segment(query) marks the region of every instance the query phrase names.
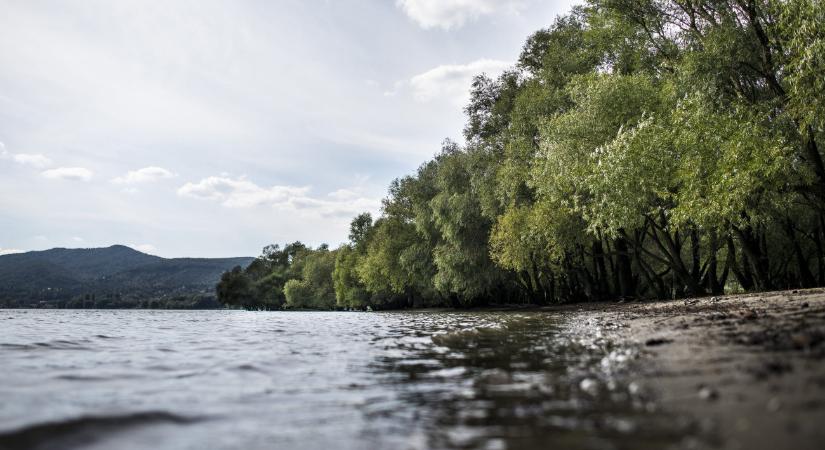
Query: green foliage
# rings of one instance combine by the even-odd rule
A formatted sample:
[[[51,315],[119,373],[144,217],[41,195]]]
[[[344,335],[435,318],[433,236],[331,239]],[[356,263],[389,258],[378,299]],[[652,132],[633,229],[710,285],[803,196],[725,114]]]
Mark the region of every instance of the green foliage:
[[[288,308],[309,309],[332,309],[336,302],[332,276],[335,265],[336,252],[330,252],[326,246],[322,246],[316,251],[306,251],[299,254],[293,264],[301,269],[299,277],[286,282],[283,289],[286,301],[284,306]]]
[[[673,119],[669,124],[670,134],[679,164],[674,178],[679,182],[679,189],[675,196],[674,221],[679,224],[694,223],[706,229],[723,229],[726,225],[743,226],[773,220],[779,210],[791,200],[786,186],[794,181],[794,154],[792,148],[779,133],[768,127],[777,120],[746,106],[732,105],[731,111],[720,111],[699,97],[691,97],[682,102],[673,113]]]
[[[447,140],[436,157],[391,184],[379,219],[362,213],[351,222],[350,242],[337,250],[271,247],[244,272],[225,275],[226,298],[248,307],[348,308],[599,300],[621,297],[660,298],[723,292],[726,287],[745,290],[825,285],[825,166],[822,155],[825,52],[825,6],[815,0],[695,0],[590,0],[528,38],[515,67],[495,79],[480,75],[471,82],[464,145]]]
[[[825,126],[825,55],[825,4],[821,0],[790,0],[775,3],[775,7],[779,10],[779,37],[788,55],[787,77],[788,89],[791,105],[795,112],[802,120],[803,125],[810,126],[822,133]]]
[[[485,297],[489,297],[498,287],[508,282],[506,272],[501,271],[491,260],[487,244],[493,223],[483,210],[479,200],[479,185],[485,185],[483,175],[489,160],[478,161],[479,150],[470,148],[466,152],[454,147],[446,147],[439,161],[439,166],[434,182],[439,192],[429,201],[433,223],[441,239],[433,248],[433,260],[436,270],[433,282],[438,291],[457,297],[464,304],[474,303]]]
[[[356,270],[362,282],[370,292],[377,292],[397,294],[402,294],[412,284],[411,275],[401,264],[400,256],[403,251],[414,244],[416,238],[416,234],[414,226],[394,218],[383,218],[376,222],[373,236],[368,245],[365,256],[360,259]]]
[[[338,249],[333,274],[333,283],[336,299],[336,307],[345,308],[361,309],[370,305],[370,296],[358,275],[356,267],[357,267],[361,254],[350,245],[345,245]]]
[[[539,261],[550,263],[557,261],[562,254],[559,250],[560,246],[554,246],[553,243],[559,241],[552,234],[550,229],[542,227],[543,220],[537,213],[539,208],[522,206],[508,209],[506,213],[500,216],[492,231],[490,238],[490,252],[495,262],[504,268],[520,272],[531,272],[536,270],[535,263]],[[558,224],[559,220],[551,220],[547,223]],[[550,209],[550,212],[562,211],[559,209]]]
[[[349,239],[352,244],[357,247],[368,239],[373,223],[372,216],[368,213],[362,213],[352,220],[350,228]]]
[[[230,271],[225,272],[222,276],[217,288],[218,300],[225,304],[242,307],[250,307],[254,306],[255,300],[253,285],[251,280],[240,266],[237,266]]]
[[[335,252],[331,251],[324,244],[314,251],[300,242],[285,245],[282,249],[279,245],[271,245],[264,248],[261,255],[244,269],[237,267],[231,271],[224,273],[216,288],[219,301],[227,306],[251,309],[277,309],[286,308],[329,309],[335,306],[335,297],[332,285],[332,272],[335,260]]]

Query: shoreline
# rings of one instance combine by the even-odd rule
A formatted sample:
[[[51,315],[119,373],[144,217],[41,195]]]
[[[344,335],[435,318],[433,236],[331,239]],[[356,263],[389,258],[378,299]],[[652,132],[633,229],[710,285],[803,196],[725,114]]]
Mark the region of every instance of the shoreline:
[[[708,446],[734,449],[821,448],[825,435],[825,360],[825,289],[809,289],[643,303],[572,305],[549,308],[610,326],[599,330],[621,345],[632,345],[640,349],[638,357],[638,379],[642,388],[652,392],[659,407],[669,412],[690,417],[697,422],[697,434],[711,439],[709,443],[698,440],[684,443],[686,447],[701,448]]]

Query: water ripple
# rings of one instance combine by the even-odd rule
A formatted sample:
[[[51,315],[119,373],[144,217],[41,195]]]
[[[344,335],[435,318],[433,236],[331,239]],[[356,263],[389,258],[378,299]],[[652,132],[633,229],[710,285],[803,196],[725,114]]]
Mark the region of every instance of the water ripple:
[[[140,448],[175,449],[290,448],[343,450],[369,448],[436,449],[499,448],[637,448],[641,436],[654,449],[677,443],[691,424],[655,411],[653,399],[633,377],[639,354],[636,348],[618,345],[609,339],[614,324],[585,321],[542,313],[472,312],[321,313],[305,312],[175,311],[7,311],[8,319],[0,329],[0,399],[0,448]],[[111,411],[155,411],[122,414]]]

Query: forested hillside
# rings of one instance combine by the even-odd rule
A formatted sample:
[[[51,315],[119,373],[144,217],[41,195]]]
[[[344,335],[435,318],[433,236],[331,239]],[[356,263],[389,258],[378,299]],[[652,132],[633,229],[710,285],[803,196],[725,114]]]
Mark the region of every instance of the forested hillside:
[[[825,135],[825,3],[815,0],[591,0],[528,38],[516,65],[495,80],[481,74],[472,83],[463,145],[447,140],[438,154],[411,175],[394,180],[377,221],[364,214],[353,221],[349,244],[335,250],[310,250],[297,243],[283,249],[271,247],[247,269],[225,274],[217,290],[223,303],[248,307],[284,307],[347,308],[610,300],[621,298],[652,299],[825,285],[825,168],[822,151]]]
[[[214,286],[221,273],[235,266],[246,266],[253,258],[196,259],[192,258],[168,259],[145,254],[125,246],[116,245],[105,248],[83,249],[55,249],[0,256],[0,307],[94,307],[98,308],[169,307],[184,308],[221,306],[215,301]]]

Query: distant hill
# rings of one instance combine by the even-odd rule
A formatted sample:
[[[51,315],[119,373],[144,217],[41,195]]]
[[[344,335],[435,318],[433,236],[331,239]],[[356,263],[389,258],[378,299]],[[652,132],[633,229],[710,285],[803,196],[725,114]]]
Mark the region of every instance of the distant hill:
[[[253,261],[253,257],[223,258],[177,258],[169,259],[146,254],[122,245],[116,245],[106,248],[78,249],[61,248],[0,256],[0,307],[116,307],[125,308],[148,307],[218,307],[213,290],[222,273],[236,266],[244,267]]]

